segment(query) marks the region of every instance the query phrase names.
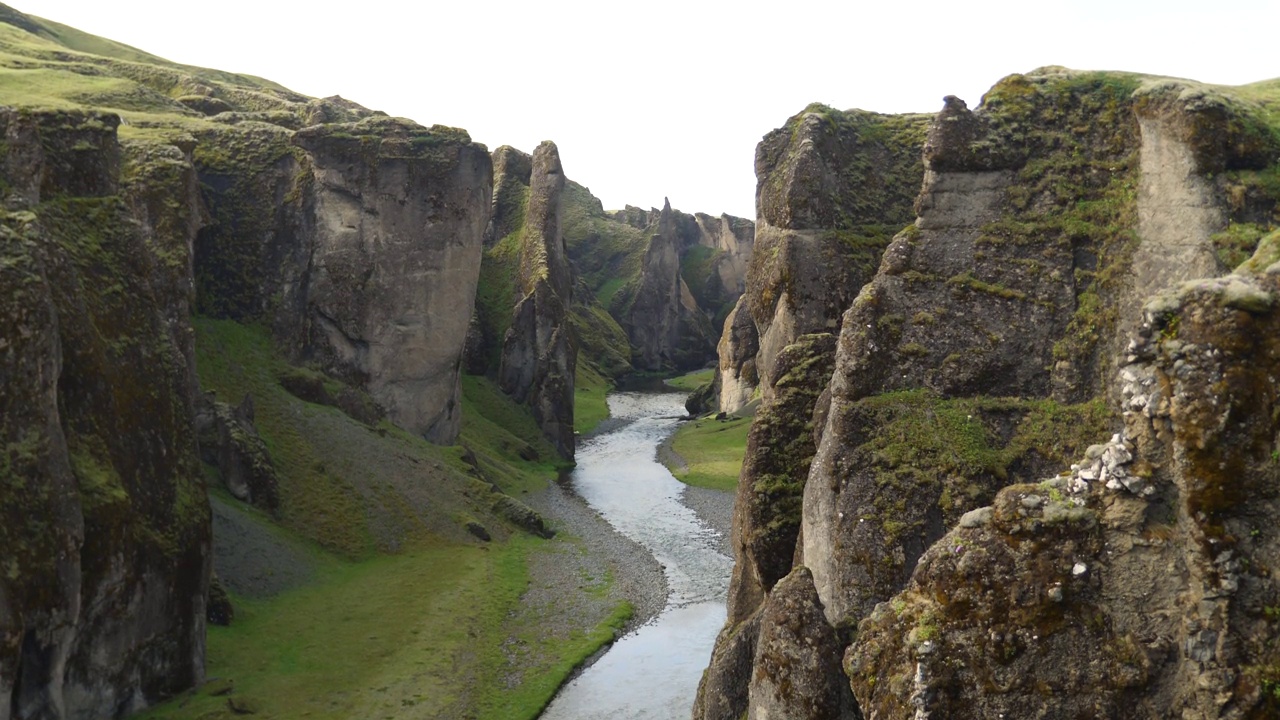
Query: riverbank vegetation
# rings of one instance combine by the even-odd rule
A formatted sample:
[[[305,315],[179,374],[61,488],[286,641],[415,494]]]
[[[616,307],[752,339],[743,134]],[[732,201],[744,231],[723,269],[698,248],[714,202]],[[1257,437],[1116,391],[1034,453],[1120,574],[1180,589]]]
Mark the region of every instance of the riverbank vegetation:
[[[731,416],[718,420],[716,412],[681,425],[665,445],[659,457],[676,478],[689,485],[728,492],[735,490],[741,469],[752,418]],[[666,380],[667,386],[687,392],[692,392],[712,382],[715,370],[705,369]]]

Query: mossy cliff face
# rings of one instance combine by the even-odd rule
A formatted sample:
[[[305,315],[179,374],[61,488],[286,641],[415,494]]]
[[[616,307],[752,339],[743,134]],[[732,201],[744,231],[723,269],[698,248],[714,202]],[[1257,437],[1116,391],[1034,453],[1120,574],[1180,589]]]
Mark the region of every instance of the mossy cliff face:
[[[167,192],[178,198],[194,192],[194,171],[184,150],[170,147],[122,153],[116,139],[117,117],[88,113],[3,110],[0,116],[4,131],[5,216],[1,233],[0,360],[10,381],[0,399],[0,434],[3,438],[0,543],[6,549],[0,581],[0,693],[4,717],[115,717],[199,683],[203,676],[205,599],[208,582],[209,511],[192,433],[193,376],[189,362],[191,330],[185,311],[190,299],[190,255],[197,218],[189,205],[151,202]]]
[[[1139,219],[1177,214],[1176,192],[1201,193],[1192,183],[1141,178],[1142,156],[1158,143],[1143,143],[1140,120],[1149,103],[1137,76],[1079,73],[1050,69],[1035,76],[1011,76],[994,87],[976,114],[952,97],[934,124],[926,150],[927,171],[917,224],[895,237],[874,280],[864,288],[846,316],[831,384],[831,412],[805,497],[804,554],[832,623],[851,623],[906,582],[916,559],[954,518],[1005,483],[1003,461],[991,465],[974,444],[946,466],[931,469],[905,485],[877,471],[893,442],[886,435],[899,421],[870,410],[876,393],[923,388],[946,397],[1042,397],[1079,405],[1050,413],[1050,423],[1087,411],[1089,400],[1106,394],[1101,379],[1121,341],[1122,304],[1139,281],[1201,268],[1144,263],[1134,250],[1148,243],[1139,233]],[[992,449],[1009,448],[1010,436],[989,413],[1002,411],[979,399],[964,420],[987,425],[978,434]],[[1080,437],[1066,431],[1046,434],[1055,453],[1069,452]],[[1006,422],[1026,423],[1029,406],[1014,402]],[[1136,191],[1143,182],[1161,191],[1140,197]],[[952,488],[948,471],[967,480]],[[1160,234],[1150,242],[1159,249],[1168,238]],[[1203,233],[1186,243],[1209,245]]]
[[[700,308],[681,272],[682,248],[679,226],[681,217],[666,202],[644,256],[637,288],[621,324],[627,330],[633,349],[633,364],[640,370],[687,370],[699,367],[707,360],[714,345],[710,319]]]
[[[1229,258],[1272,252],[1263,236],[1278,207],[1272,182],[1277,140],[1261,109],[1228,90],[1113,73],[1084,73],[1048,68],[998,82],[976,112],[952,97],[929,128],[916,221],[893,239],[842,320],[831,382],[814,407],[818,447],[804,490],[797,562],[810,571],[826,624],[847,635],[873,611],[886,625],[897,621],[878,606],[928,570],[918,561],[954,562],[960,550],[935,544],[958,522],[970,530],[991,516],[969,514],[1014,484],[1025,491],[1013,500],[995,500],[995,514],[1044,507],[1050,522],[1082,523],[1080,531],[1055,529],[1034,547],[1054,547],[1043,558],[994,553],[968,561],[992,591],[1035,571],[1065,583],[1057,554],[1099,553],[1098,525],[1060,502],[1062,487],[1044,488],[1036,500],[1017,484],[1047,477],[1079,455],[1117,457],[1134,449],[1089,448],[1121,426],[1112,403],[1122,392],[1109,382],[1119,364],[1135,361],[1125,353],[1128,332],[1144,320],[1136,296],[1162,284],[1222,271]],[[883,660],[850,655],[846,666],[857,693],[885,693],[861,710],[878,717],[906,717],[915,675],[877,676]],[[1131,663],[1122,637],[1090,672],[1061,671],[1078,679],[1092,672],[1130,677]],[[926,655],[937,618],[922,610],[908,644]],[[969,677],[966,693],[998,693],[1012,675]],[[1239,283],[1222,285],[1223,293],[1256,310],[1267,304]],[[1062,716],[1099,715],[1125,706],[1122,694],[1098,697],[1099,707]],[[768,331],[763,329],[755,364],[767,391]],[[1002,634],[992,656],[1022,652],[1015,634]],[[932,669],[945,685],[966,661],[953,659]],[[1147,486],[1132,480],[1156,471],[1143,464],[1119,487],[1139,493]],[[948,575],[924,595],[945,605]],[[1014,596],[989,616],[1018,615]],[[978,600],[949,608],[958,624]],[[790,217],[824,216],[799,202]],[[768,257],[763,222],[755,258]],[[707,697],[735,697],[723,687],[707,687]],[[742,592],[745,565],[735,571],[735,591]],[[973,717],[995,716],[1006,710],[991,705]],[[1056,666],[1045,655],[1029,665]],[[963,706],[942,704],[938,716]],[[1215,460],[1231,465],[1230,450]]]
[[[780,353],[777,363],[780,374],[773,398],[762,403],[753,420],[736,495],[732,534],[735,560],[730,586],[725,627],[714,648],[711,663],[700,688],[694,716],[697,720],[740,717],[750,707],[777,709],[785,704],[775,701],[780,693],[792,700],[792,675],[789,666],[797,653],[805,654],[804,663],[839,673],[839,664],[833,660],[844,646],[836,644],[835,633],[824,622],[816,623],[804,613],[820,613],[809,573],[791,579],[790,589],[766,596],[792,569],[800,525],[803,490],[815,448],[811,420],[819,396],[831,376],[835,338],[829,333],[802,336]],[[844,683],[833,684],[828,677],[820,681],[821,690],[795,688],[795,696],[810,696],[817,718],[844,702]],[[752,676],[751,667],[759,661],[771,666],[747,682],[733,682],[736,676]],[[809,630],[817,634],[818,642],[807,636]],[[750,654],[742,650],[747,644],[754,648]],[[749,703],[749,697],[758,697],[759,703]],[[793,646],[809,646],[803,652]]]
[[[645,210],[632,206],[607,214],[586,189],[571,183],[567,194],[566,240],[575,266],[600,307],[607,310],[628,339],[632,369],[654,371],[701,368],[715,357],[715,341],[725,320],[745,288],[745,274],[754,243],[754,223],[728,215],[689,214],[670,208]],[[617,365],[617,358],[607,356],[611,365]],[[577,325],[588,330],[586,321]]]
[[[315,362],[334,375],[366,388],[396,424],[436,442],[452,442],[460,428],[459,365],[479,275],[482,236],[488,219],[492,177],[489,155],[462,131],[438,126],[428,129],[407,121],[374,116],[352,123],[314,126],[295,132],[254,122],[201,135],[196,155],[213,220],[201,234],[196,257],[201,309],[216,316],[270,319],[278,338],[294,359]]]
[[[757,197],[756,241],[746,279],[744,308],[754,324],[759,349],[753,354],[735,348],[743,329],[726,338],[728,353],[721,352],[722,411],[737,411],[758,385],[766,398],[772,391],[777,354],[803,333],[838,331],[842,313],[874,272],[890,236],[913,219],[912,204],[919,190],[923,170],[920,160],[928,116],[888,116],[858,111],[843,112],[814,104],[763,139],[756,150]],[[746,321],[740,309],[736,324]]]
[[[572,458],[574,453],[573,400],[577,349],[573,339],[568,315],[573,293],[573,277],[561,229],[561,204],[565,181],[556,145],[544,141],[532,155],[526,217],[520,242],[517,270],[517,291],[518,295],[504,339],[498,374],[500,386],[517,401],[528,405],[544,434],[564,458]]]
[[[1078,463],[1040,483],[1010,486],[999,492],[992,507],[973,512],[925,554],[905,590],[864,619],[845,660],[854,691],[868,717],[903,718],[924,714],[960,718],[1013,716],[1032,704],[1050,717],[1274,717],[1280,709],[1279,592],[1273,575],[1280,542],[1274,519],[1280,508],[1280,467],[1275,460],[1277,323],[1278,274],[1263,273],[1188,283],[1147,304],[1137,337],[1119,372],[1115,389],[1124,418],[1123,432],[1089,449]]]

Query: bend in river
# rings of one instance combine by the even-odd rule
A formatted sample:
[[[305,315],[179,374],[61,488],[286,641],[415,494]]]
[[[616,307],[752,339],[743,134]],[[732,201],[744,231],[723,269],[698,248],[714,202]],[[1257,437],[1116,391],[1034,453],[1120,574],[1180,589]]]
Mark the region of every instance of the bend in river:
[[[576,491],[620,532],[647,548],[664,567],[671,593],[664,611],[652,622],[617,641],[604,656],[563,689],[541,717],[545,720],[591,720],[602,718],[633,720],[680,717],[689,714],[700,677],[725,617],[725,599],[733,561],[717,550],[717,533],[702,523],[693,511],[681,502],[685,487],[656,460],[656,446],[674,431],[683,412],[684,394],[616,393],[608,397],[611,416],[627,422],[623,426],[587,441],[577,450],[577,466],[571,478]]]

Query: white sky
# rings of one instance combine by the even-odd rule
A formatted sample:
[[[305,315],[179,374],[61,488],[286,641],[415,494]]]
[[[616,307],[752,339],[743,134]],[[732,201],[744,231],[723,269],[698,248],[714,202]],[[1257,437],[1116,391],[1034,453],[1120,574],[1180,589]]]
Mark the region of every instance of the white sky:
[[[646,2],[531,0],[393,2],[389,0],[282,2],[275,0],[10,0],[18,9],[119,41],[174,61],[261,76],[311,96],[341,95],[363,105],[424,123],[460,126],[491,149],[506,143],[530,152],[543,138],[557,142],[567,176],[590,187],[608,208],[661,206],[665,195],[678,209],[754,217],[754,147],[761,137],[811,102],[886,112],[935,112],[950,93],[976,106],[983,92],[1002,76],[1046,65],[1138,71],[1237,85],[1280,76],[1275,34],[1280,26],[1280,0],[949,0],[880,0],[876,2],[650,0]]]

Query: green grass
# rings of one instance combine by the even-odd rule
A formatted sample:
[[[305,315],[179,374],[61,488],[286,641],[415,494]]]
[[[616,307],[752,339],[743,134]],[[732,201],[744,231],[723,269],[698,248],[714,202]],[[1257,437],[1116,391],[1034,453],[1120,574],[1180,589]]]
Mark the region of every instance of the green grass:
[[[715,370],[711,368],[707,368],[666,380],[665,384],[675,389],[689,392],[693,392],[702,386],[713,381]]]
[[[613,386],[588,363],[579,363],[575,378],[574,412],[575,430],[583,434],[592,432],[601,422],[609,417],[609,411],[606,399],[607,394]]]
[[[487,476],[509,494],[542,489],[560,471],[569,467],[545,438],[526,407],[516,404],[490,378],[463,375],[463,425],[458,444],[472,449],[479,457]],[[520,453],[530,448],[537,454],[537,460],[525,461]]]
[[[576,633],[563,640],[544,640],[531,631],[519,639],[534,644],[538,661],[517,688],[506,688],[505,677],[511,670],[503,649],[511,630],[509,622],[529,581],[527,559],[546,542],[522,537],[490,548],[443,545],[351,564],[319,553],[317,582],[262,602],[237,598],[237,618],[231,627],[210,627],[208,638],[208,675],[213,680],[204,690],[179,698],[139,717],[148,720],[234,717],[224,697],[209,694],[230,681],[236,702],[252,702],[261,718],[420,717],[535,718],[569,671],[614,635],[631,613],[625,603],[591,633]]]
[[[745,452],[747,438],[752,422],[752,418],[735,418],[722,422],[709,418],[683,424],[677,431],[672,442],[672,447],[684,460],[688,466],[687,470],[672,469],[676,478],[690,485],[724,491],[733,491],[736,487]]]
[[[202,386],[235,403],[247,392],[254,397],[256,422],[280,474],[284,529],[271,525],[281,542],[298,543],[315,556],[316,578],[306,586],[263,601],[236,597],[237,619],[230,628],[209,628],[208,675],[221,680],[142,716],[153,720],[233,717],[225,696],[211,694],[228,679],[234,683],[233,699],[256,706],[260,717],[312,717],[535,718],[575,666],[610,640],[632,615],[628,603],[598,605],[608,594],[612,579],[601,577],[568,592],[596,598],[597,616],[565,620],[565,609],[530,607],[520,599],[531,581],[529,565],[541,555],[586,552],[567,532],[549,542],[507,529],[487,511],[494,494],[472,477],[461,447],[435,447],[385,421],[371,429],[329,407],[304,402],[282,390],[276,378],[294,369],[275,352],[265,328],[197,317],[197,354]],[[563,466],[528,414],[485,377],[463,376],[463,444],[475,453],[485,478],[515,497],[542,489]],[[436,529],[477,518],[496,536],[485,546],[444,540]],[[377,539],[379,524],[407,528],[399,554],[386,554]],[[266,516],[248,508],[246,515],[270,525]],[[414,495],[429,486],[427,501]],[[522,459],[532,449],[538,459]]]

